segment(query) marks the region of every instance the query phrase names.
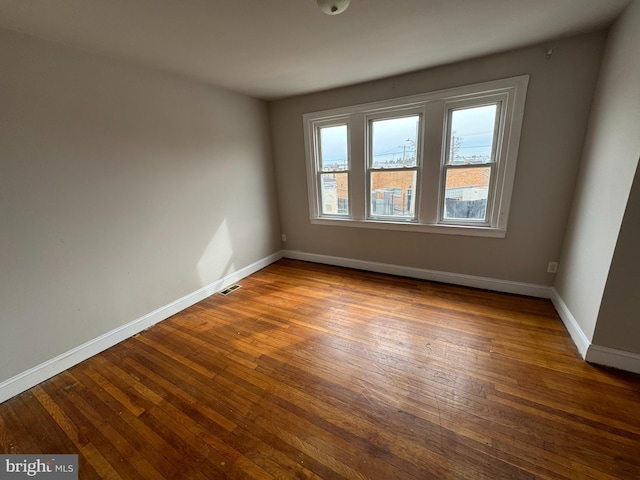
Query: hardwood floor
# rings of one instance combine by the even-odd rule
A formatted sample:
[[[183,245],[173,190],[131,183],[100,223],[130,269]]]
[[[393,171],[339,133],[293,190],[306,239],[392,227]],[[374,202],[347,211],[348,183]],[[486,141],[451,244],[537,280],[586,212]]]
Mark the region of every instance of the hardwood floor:
[[[287,260],[282,260],[240,282],[242,287],[227,297],[216,295],[0,405],[0,450],[5,453],[79,453],[80,479],[215,479],[219,478],[400,479],[475,479],[580,478],[640,479],[640,376],[591,366],[583,362],[549,301]]]

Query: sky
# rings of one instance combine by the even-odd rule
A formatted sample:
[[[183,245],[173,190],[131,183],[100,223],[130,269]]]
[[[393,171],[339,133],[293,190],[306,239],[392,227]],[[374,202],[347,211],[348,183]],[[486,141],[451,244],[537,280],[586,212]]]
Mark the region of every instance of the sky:
[[[372,121],[372,149],[374,164],[382,166],[387,162],[402,160],[404,154],[405,161],[413,156],[418,139],[417,135],[419,116],[413,116],[376,120]],[[456,154],[461,157],[486,156],[490,155],[493,135],[496,111],[496,104],[477,107],[452,110],[451,116],[451,132],[460,139],[460,144]],[[346,167],[347,151],[347,125],[324,127],[320,129],[321,151],[321,158],[324,165],[337,163]]]
[[[458,155],[463,157],[482,156],[489,156],[491,153],[491,148],[493,139],[495,119],[497,109],[495,104],[485,106],[455,110],[452,112],[451,121],[451,134],[460,138],[461,143],[458,149]]]

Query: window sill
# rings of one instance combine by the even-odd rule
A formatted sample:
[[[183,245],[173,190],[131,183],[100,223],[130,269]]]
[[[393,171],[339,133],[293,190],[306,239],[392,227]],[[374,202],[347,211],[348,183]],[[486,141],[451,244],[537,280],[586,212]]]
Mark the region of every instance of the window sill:
[[[311,218],[310,223],[316,225],[336,226],[399,231],[429,233],[451,235],[471,236],[493,238],[506,238],[506,230],[498,228],[474,226],[438,224],[425,224],[402,222],[359,220],[332,218]]]

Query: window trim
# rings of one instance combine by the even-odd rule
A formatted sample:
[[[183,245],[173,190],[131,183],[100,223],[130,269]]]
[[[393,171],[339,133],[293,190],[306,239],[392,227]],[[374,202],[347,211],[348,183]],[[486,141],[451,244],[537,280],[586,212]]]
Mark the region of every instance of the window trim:
[[[514,77],[398,98],[304,114],[303,120],[310,220],[312,224],[405,231],[504,238],[506,234],[521,132],[529,75]],[[486,99],[503,98],[499,114],[502,127],[495,134],[497,138],[494,168],[489,189],[491,200],[487,206],[487,223],[451,221],[443,220],[444,185],[444,164],[449,146],[448,131],[451,106],[470,104],[495,103]],[[370,146],[368,123],[371,119],[398,116],[420,111],[422,125],[419,132],[420,150],[415,205],[416,221],[396,220],[389,217],[370,217],[368,196],[370,189],[368,150]],[[349,182],[349,215],[331,216],[321,214],[319,188],[317,182],[316,127],[332,125],[348,124]],[[436,182],[432,176],[437,168],[439,173]],[[435,145],[436,134],[440,135],[439,145]],[[432,131],[441,126],[441,133]]]

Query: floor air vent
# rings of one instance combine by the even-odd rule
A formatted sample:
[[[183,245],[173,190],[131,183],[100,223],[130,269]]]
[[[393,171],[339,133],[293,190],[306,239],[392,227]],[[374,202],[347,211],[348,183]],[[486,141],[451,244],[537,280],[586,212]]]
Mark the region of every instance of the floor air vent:
[[[241,287],[242,286],[238,284],[234,284],[220,291],[219,294],[225,296],[230,294]]]

